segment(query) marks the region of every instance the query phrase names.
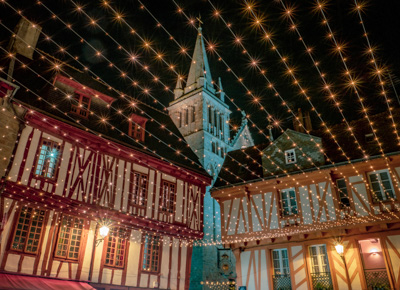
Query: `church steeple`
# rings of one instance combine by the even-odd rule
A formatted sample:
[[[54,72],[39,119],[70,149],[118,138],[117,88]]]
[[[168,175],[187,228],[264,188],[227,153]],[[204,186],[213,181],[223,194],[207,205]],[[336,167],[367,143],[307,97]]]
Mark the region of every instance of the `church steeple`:
[[[198,30],[198,34],[194,51],[185,89],[185,93],[193,89],[199,88],[205,86],[203,87],[213,88],[212,79],[205,48],[204,41],[202,33],[202,29],[199,24]]]

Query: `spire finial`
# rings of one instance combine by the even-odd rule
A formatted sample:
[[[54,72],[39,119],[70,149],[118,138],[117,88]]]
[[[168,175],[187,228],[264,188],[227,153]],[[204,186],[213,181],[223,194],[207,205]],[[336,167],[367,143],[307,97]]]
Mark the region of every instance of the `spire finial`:
[[[196,19],[197,19],[199,24],[198,25],[198,30],[201,31],[202,30],[201,25],[202,23],[203,25],[202,19],[201,21],[201,16],[199,13],[199,17],[196,17]]]

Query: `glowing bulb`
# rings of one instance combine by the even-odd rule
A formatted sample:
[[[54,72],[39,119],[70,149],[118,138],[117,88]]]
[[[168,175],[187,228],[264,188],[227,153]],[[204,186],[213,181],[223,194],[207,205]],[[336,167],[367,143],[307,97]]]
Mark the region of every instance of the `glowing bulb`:
[[[110,230],[108,226],[104,225],[99,229],[99,233],[102,238],[104,238],[108,235],[109,231]]]

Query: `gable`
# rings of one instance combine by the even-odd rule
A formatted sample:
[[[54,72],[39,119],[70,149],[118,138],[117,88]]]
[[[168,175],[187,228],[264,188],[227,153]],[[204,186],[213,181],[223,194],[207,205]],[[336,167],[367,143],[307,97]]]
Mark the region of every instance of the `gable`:
[[[313,167],[316,165],[321,165],[325,163],[324,155],[321,151],[322,147],[322,142],[321,138],[309,135],[288,129],[267,147],[263,151],[262,161],[264,169],[264,176],[269,176],[275,174],[283,173],[283,170],[290,172],[291,171],[296,171]]]

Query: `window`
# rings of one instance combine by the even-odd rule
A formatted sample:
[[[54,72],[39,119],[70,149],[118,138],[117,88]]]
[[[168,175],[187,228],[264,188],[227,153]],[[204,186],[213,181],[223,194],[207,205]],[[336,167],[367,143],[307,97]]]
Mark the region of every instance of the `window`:
[[[137,172],[133,172],[133,181],[130,201],[132,205],[143,206],[145,206],[147,189],[148,179],[148,175]]]
[[[195,122],[196,119],[195,106],[192,106],[191,109],[191,122]]]
[[[396,198],[393,188],[393,187],[389,172],[386,168],[385,170],[381,170],[370,173],[368,175],[373,193],[373,197],[374,201],[385,201],[387,200]]]
[[[162,193],[161,200],[161,210],[162,212],[173,213],[174,211],[175,195],[175,191],[176,185],[173,183],[167,181],[163,181]]]
[[[211,149],[212,153],[216,153],[216,144],[213,142],[211,142]]]
[[[41,176],[48,178],[55,178],[58,168],[60,160],[61,150],[61,145],[54,141],[46,139],[42,139],[41,144],[39,147],[39,154],[36,166],[35,173],[36,175]]]
[[[348,195],[347,187],[346,182],[344,178],[342,178],[336,180],[336,184],[339,195],[339,203],[340,208],[350,207],[350,201]]]
[[[128,135],[136,140],[143,142],[145,139],[145,125],[148,119],[135,114],[132,114],[130,118],[128,120],[129,124],[129,128]]]
[[[296,158],[295,149],[289,149],[291,150],[286,150],[285,153],[285,158],[286,164],[292,164],[296,163]]]
[[[127,241],[126,239],[128,236],[124,228],[115,227],[111,229],[109,234],[107,238],[107,246],[105,264],[107,266],[123,268],[124,267],[125,257],[127,245]]]
[[[73,101],[71,107],[71,112],[72,112],[80,116],[87,118],[89,114],[90,104],[91,100],[90,97],[88,97],[82,94],[75,92],[73,96]]]
[[[142,246],[143,245],[142,269],[144,271],[154,272],[158,272],[160,269],[160,259],[161,241],[160,237],[155,235],[154,235],[147,234],[143,236]]]
[[[44,221],[46,213],[44,210],[40,210],[31,208],[23,208],[20,212],[16,229],[12,240],[11,249],[14,250],[26,253],[36,254],[38,252],[39,244],[44,225]]]
[[[374,138],[374,134],[372,133],[368,133],[370,134],[365,134],[365,140],[367,143],[371,143],[375,140]]]
[[[320,245],[314,245],[309,247],[309,251],[311,263],[311,277],[312,289],[320,289],[322,285],[323,289],[333,289],[333,285],[332,280],[330,273],[329,264],[327,255],[326,244]]]
[[[12,91],[16,88],[12,86],[11,85],[4,82],[1,82],[1,79],[0,81],[0,98],[2,98],[6,96],[7,96],[8,91]]]
[[[189,123],[189,110],[187,107],[185,110],[184,108],[184,113],[185,117],[184,117],[185,119],[185,123],[183,124],[188,125]]]
[[[285,216],[296,215],[298,212],[297,207],[297,203],[295,190],[296,189],[293,188],[289,189],[285,189],[280,191],[281,201],[282,211],[282,215]]]
[[[327,256],[326,245],[315,245],[309,247],[310,257],[311,261],[312,273],[328,273],[329,271],[329,265]]]
[[[289,267],[289,263],[288,258],[287,249],[277,249],[272,251],[273,264],[274,270],[274,275],[286,275],[290,273]]]
[[[84,220],[80,218],[72,217],[73,216],[64,215],[61,222],[59,232],[56,249],[55,256],[61,258],[76,260],[78,259],[82,236],[84,224]]]

